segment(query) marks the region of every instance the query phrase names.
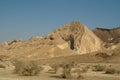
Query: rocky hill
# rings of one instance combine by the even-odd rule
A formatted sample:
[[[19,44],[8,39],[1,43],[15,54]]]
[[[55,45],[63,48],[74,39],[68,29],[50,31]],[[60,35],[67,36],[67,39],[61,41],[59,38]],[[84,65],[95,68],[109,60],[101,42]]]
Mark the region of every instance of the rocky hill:
[[[107,43],[119,43],[120,41],[120,27],[111,29],[97,28],[92,31],[102,40]]]
[[[54,39],[60,38],[65,41],[69,44],[68,47],[72,50],[77,51],[77,54],[82,54],[96,51],[101,50],[102,45],[103,43],[92,31],[87,28],[88,27],[84,25],[79,22],[75,21],[74,21],[69,24],[63,26],[55,31],[48,36],[51,37],[56,38]]]
[[[41,36],[33,37],[27,41],[15,40],[14,40],[10,42],[6,42],[0,45],[0,54],[1,56],[5,55],[9,57],[11,59],[15,58],[18,59],[18,58],[21,59],[41,59],[57,57],[63,56],[78,55],[85,54],[89,54],[91,52],[99,51],[103,49],[103,41],[96,36],[92,31],[87,28],[88,27],[84,25],[77,21],[74,21],[68,24],[64,25],[58,29],[57,29],[51,33],[46,36]]]

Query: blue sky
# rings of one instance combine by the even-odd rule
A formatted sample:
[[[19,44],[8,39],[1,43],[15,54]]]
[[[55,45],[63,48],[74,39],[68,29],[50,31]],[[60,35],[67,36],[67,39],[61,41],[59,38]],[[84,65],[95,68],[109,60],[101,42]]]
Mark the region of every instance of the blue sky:
[[[88,26],[89,29],[93,29],[97,27],[110,28],[112,28],[120,26],[120,0],[0,0],[0,42],[13,40],[14,39],[19,39],[26,40],[30,38],[31,37],[36,36],[45,35],[51,32],[61,26],[74,20],[77,20],[84,24]]]

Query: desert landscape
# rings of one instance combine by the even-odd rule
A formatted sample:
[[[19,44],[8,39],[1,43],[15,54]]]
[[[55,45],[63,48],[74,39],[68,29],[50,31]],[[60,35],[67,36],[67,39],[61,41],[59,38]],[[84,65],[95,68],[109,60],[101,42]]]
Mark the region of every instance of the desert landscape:
[[[15,40],[9,41],[11,42],[5,41],[6,42],[0,44],[0,80],[120,80],[120,27],[117,27],[112,29],[98,28],[91,30],[85,25],[78,21],[73,21],[69,23],[64,25],[45,36],[36,36],[29,39],[25,41],[19,40]]]

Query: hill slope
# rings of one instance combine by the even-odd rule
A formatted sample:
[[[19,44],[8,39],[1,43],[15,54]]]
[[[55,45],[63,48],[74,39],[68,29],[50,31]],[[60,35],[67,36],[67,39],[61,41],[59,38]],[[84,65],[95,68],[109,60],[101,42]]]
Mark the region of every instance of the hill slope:
[[[116,43],[120,42],[120,27],[111,29],[97,28],[92,31],[102,40],[107,43]]]
[[[86,54],[92,52],[98,51],[102,49],[103,48],[102,46],[103,42],[91,31],[84,25],[77,21],[74,21],[69,24],[67,24],[54,31],[46,36],[40,37],[41,36],[31,38],[27,41],[14,40],[10,42],[6,42],[0,46],[0,54],[2,55],[6,55],[10,57],[10,58],[14,58],[21,59],[19,58],[26,59],[41,59],[57,57],[63,56],[67,56],[79,54]]]

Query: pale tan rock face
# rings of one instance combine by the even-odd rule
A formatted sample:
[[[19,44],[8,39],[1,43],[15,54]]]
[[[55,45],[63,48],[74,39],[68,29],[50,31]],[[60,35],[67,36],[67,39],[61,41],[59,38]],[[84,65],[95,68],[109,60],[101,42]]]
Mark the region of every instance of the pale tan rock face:
[[[102,41],[91,31],[84,25],[76,21],[71,22],[73,23],[67,24],[54,31],[46,36],[41,37],[37,36],[38,37],[33,37],[27,41],[23,41],[15,40],[11,42],[10,42],[6,45],[5,43],[5,46],[0,46],[1,47],[0,52],[1,53],[8,55],[8,52],[11,58],[15,58],[38,59],[50,58],[62,56],[67,56],[77,54],[85,54],[91,52],[98,51],[102,49]]]
[[[64,43],[56,46],[59,48],[63,50],[64,49],[68,48],[69,46],[70,45],[66,42]]]
[[[102,41],[91,31],[84,25],[76,21],[73,21],[73,22],[67,25],[65,25],[62,29],[61,27],[61,32],[59,32],[59,36],[60,34],[62,38],[63,39],[68,42],[69,42],[69,48],[77,52],[77,54],[83,54],[96,51],[101,50],[102,46]],[[63,30],[63,34],[62,32]]]
[[[75,43],[78,53],[78,54],[82,54],[91,52],[98,51],[102,49],[102,41],[97,37],[95,37],[97,36],[92,33],[94,32],[91,32],[91,31],[86,28],[88,27],[84,27],[85,29],[83,30],[85,30],[83,35],[82,36],[77,38],[76,43],[76,45]]]

